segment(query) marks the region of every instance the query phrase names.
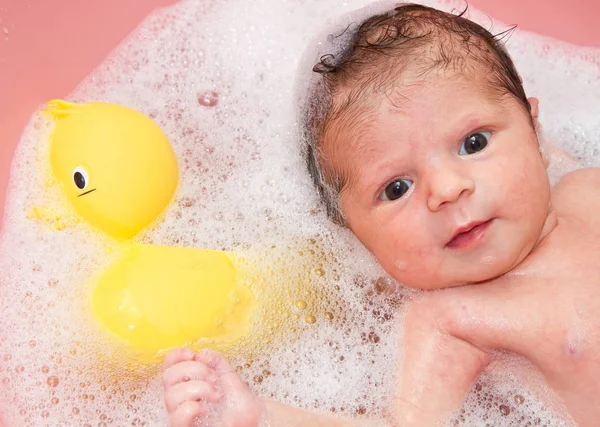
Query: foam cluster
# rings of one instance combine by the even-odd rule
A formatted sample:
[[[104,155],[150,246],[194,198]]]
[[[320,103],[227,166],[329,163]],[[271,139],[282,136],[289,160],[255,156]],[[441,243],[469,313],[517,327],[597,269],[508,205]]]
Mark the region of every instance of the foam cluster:
[[[259,395],[313,410],[355,417],[382,418],[393,391],[400,349],[399,326],[403,304],[409,293],[388,280],[374,259],[349,232],[330,223],[308,176],[296,134],[294,92],[312,76],[304,67],[296,74],[308,40],[341,23],[337,16],[364,6],[367,0],[229,0],[188,0],[154,13],[69,96],[70,102],[105,101],[131,106],[151,116],[169,136],[180,164],[181,180],[177,195],[160,223],[136,236],[138,242],[236,251],[253,280],[249,283],[261,302],[253,332],[226,353],[232,364]],[[0,241],[0,412],[9,426],[60,425],[119,426],[166,425],[158,364],[136,364],[121,354],[119,346],[95,323],[89,307],[90,279],[117,258],[110,239],[95,232],[87,224],[72,217],[58,186],[49,184],[48,137],[52,124],[36,112],[21,138],[12,167],[4,227]],[[507,46],[522,74],[528,95],[539,96],[545,138],[559,144],[587,165],[600,164],[600,125],[594,115],[600,105],[600,53],[515,31]],[[551,410],[520,382],[490,372],[473,390],[463,410],[450,422],[468,425],[560,425]],[[61,227],[31,217],[32,210],[46,206],[61,214]],[[427,3],[445,10],[462,9],[463,3]],[[471,17],[490,28],[491,20],[471,10]],[[318,57],[325,45],[321,45],[303,57]]]

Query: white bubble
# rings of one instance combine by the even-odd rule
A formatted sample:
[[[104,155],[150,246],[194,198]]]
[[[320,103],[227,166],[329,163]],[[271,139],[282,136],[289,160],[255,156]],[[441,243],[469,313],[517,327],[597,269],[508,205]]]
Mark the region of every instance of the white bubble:
[[[208,107],[213,107],[217,105],[218,101],[218,93],[214,91],[210,91],[206,92],[198,93],[197,98],[200,105]]]

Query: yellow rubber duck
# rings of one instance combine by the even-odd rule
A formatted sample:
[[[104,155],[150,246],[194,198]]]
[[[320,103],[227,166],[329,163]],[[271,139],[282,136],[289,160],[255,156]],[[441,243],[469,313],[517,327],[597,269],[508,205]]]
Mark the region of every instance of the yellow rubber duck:
[[[90,224],[115,238],[123,247],[123,257],[114,263],[101,275],[93,291],[91,304],[96,317],[109,331],[131,345],[134,350],[145,355],[159,355],[174,347],[204,342],[226,346],[247,332],[250,309],[253,304],[253,296],[247,287],[239,283],[231,253],[201,249],[137,244],[130,239],[155,221],[171,201],[177,188],[179,172],[176,157],[167,138],[158,125],[145,115],[128,107],[106,103],[75,104],[59,100],[51,100],[46,111],[56,122],[50,137],[50,158],[52,170],[74,208]]]

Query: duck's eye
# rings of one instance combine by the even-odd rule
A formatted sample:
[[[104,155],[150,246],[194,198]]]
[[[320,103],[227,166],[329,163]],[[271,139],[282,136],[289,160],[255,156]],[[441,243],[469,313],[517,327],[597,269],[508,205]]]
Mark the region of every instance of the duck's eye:
[[[478,132],[468,136],[463,140],[459,149],[459,155],[466,155],[473,154],[482,150],[486,147],[491,137],[491,132]]]
[[[84,190],[88,185],[89,180],[87,171],[82,167],[78,166],[78,167],[74,168],[72,175],[74,183],[77,188],[81,190]]]
[[[387,185],[380,195],[378,199],[385,201],[392,201],[398,199],[404,195],[410,188],[413,183],[411,180],[405,179],[397,179]]]

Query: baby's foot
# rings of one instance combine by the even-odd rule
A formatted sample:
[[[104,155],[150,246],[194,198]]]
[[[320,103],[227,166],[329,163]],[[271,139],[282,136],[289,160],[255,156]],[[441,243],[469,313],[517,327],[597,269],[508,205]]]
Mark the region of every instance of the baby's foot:
[[[188,349],[177,349],[168,354],[163,365],[163,379],[165,390],[165,402],[169,416],[170,426],[175,427],[187,427],[195,424],[210,427],[257,427],[264,410],[264,405],[260,398],[254,394],[231,367],[224,357],[215,351],[206,350],[196,353]]]

